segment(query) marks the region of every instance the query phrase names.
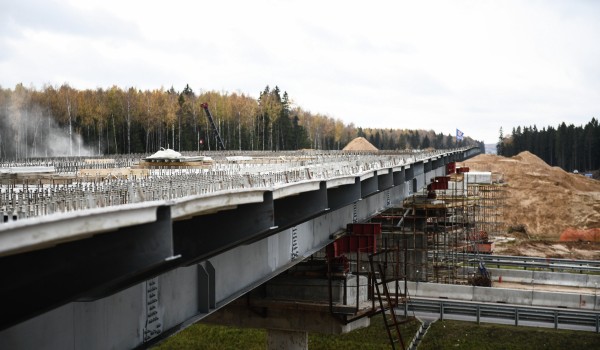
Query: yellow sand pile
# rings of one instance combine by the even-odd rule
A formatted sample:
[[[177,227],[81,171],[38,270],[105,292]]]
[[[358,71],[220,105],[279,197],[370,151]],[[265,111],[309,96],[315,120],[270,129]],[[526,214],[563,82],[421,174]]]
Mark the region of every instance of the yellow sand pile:
[[[552,167],[536,156],[529,152],[523,152],[510,158],[486,154],[478,156],[463,163],[474,171],[489,171],[503,173],[505,181],[508,185],[506,205],[504,211],[504,221],[509,226],[517,227],[522,224],[526,228],[527,234],[536,238],[552,240],[558,240],[562,232],[569,228],[574,228],[579,230],[600,228],[600,181],[590,179],[578,174],[568,173],[558,167]]]
[[[357,137],[348,144],[343,150],[346,151],[377,151],[379,150],[363,137]]]

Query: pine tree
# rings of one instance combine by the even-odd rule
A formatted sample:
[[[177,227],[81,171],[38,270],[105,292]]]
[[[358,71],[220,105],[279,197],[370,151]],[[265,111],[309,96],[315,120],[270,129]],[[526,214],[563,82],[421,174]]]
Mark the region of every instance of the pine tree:
[[[500,155],[505,155],[504,150],[504,140],[503,129],[504,128],[500,127],[499,134],[499,139],[496,145],[497,154]]]

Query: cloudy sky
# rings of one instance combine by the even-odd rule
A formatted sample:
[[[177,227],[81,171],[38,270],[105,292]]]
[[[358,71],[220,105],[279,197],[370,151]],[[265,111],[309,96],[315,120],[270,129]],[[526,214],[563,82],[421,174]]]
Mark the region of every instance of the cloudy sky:
[[[187,83],[194,89],[241,92],[255,96],[267,85],[278,85],[302,108],[364,127],[432,129],[445,134],[454,134],[457,127],[475,139],[495,144],[501,127],[507,132],[518,125],[557,126],[561,121],[581,125],[600,115],[600,1],[366,1],[259,0],[179,1],[76,0],[70,1],[30,0],[0,0],[0,87],[12,88],[19,83],[41,89],[44,84],[61,85],[65,82],[78,89],[116,86],[149,89],[174,87],[180,91]]]

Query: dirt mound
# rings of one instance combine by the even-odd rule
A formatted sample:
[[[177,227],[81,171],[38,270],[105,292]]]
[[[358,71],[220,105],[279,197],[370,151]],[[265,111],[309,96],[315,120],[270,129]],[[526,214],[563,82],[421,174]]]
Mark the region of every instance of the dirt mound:
[[[347,145],[342,149],[345,151],[377,151],[379,150],[363,137],[358,137],[353,140]]]
[[[562,232],[568,228],[585,229],[600,228],[600,181],[587,178],[581,175],[568,173],[560,168],[550,166],[538,157],[529,152],[523,152],[510,158],[486,154],[480,155],[463,163],[473,171],[491,171],[503,174],[503,180],[507,183],[506,192],[506,204],[503,215],[504,221],[508,227],[524,226],[528,235],[539,239],[558,240]]]
[[[600,228],[586,229],[582,229],[580,230],[572,228],[568,228],[562,232],[559,239],[561,241],[579,241],[596,242],[600,242]]]
[[[600,242],[585,242],[581,241],[573,242],[528,241],[521,241],[515,244],[508,244],[496,245],[495,254],[506,255],[527,256],[549,258],[586,259],[589,260],[600,260]]]

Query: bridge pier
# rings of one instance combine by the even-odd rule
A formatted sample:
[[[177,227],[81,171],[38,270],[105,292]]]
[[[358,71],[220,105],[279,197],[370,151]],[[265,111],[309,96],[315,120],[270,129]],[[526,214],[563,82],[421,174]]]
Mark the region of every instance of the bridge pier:
[[[279,330],[273,329],[268,329],[267,332],[267,350],[308,350],[308,332]]]
[[[266,329],[268,334],[267,349],[308,349],[308,332],[337,335],[347,333],[353,330],[369,326],[370,320],[368,316],[372,310],[372,302],[369,298],[369,284],[367,276],[339,270],[346,265],[334,262],[333,255],[330,260],[317,258],[306,260],[255,289],[205,318],[203,322],[235,327],[261,328]]]
[[[370,319],[365,317],[345,323],[338,315],[332,314],[327,303],[317,303],[294,300],[250,299],[243,297],[218,310],[201,321],[206,323],[243,328],[260,328],[270,330],[280,330],[292,332],[306,332],[339,335],[353,331],[370,325]]]
[[[205,318],[203,322],[236,327],[262,328],[270,330],[283,330],[293,332],[307,332],[329,334],[343,334],[369,325],[369,317],[354,319],[349,317],[361,311],[368,310],[371,306],[368,297],[367,277],[350,274],[329,279],[323,275],[326,266],[323,261],[315,264],[307,264],[299,268],[293,268],[293,273],[285,273],[271,280],[225,306]]]

